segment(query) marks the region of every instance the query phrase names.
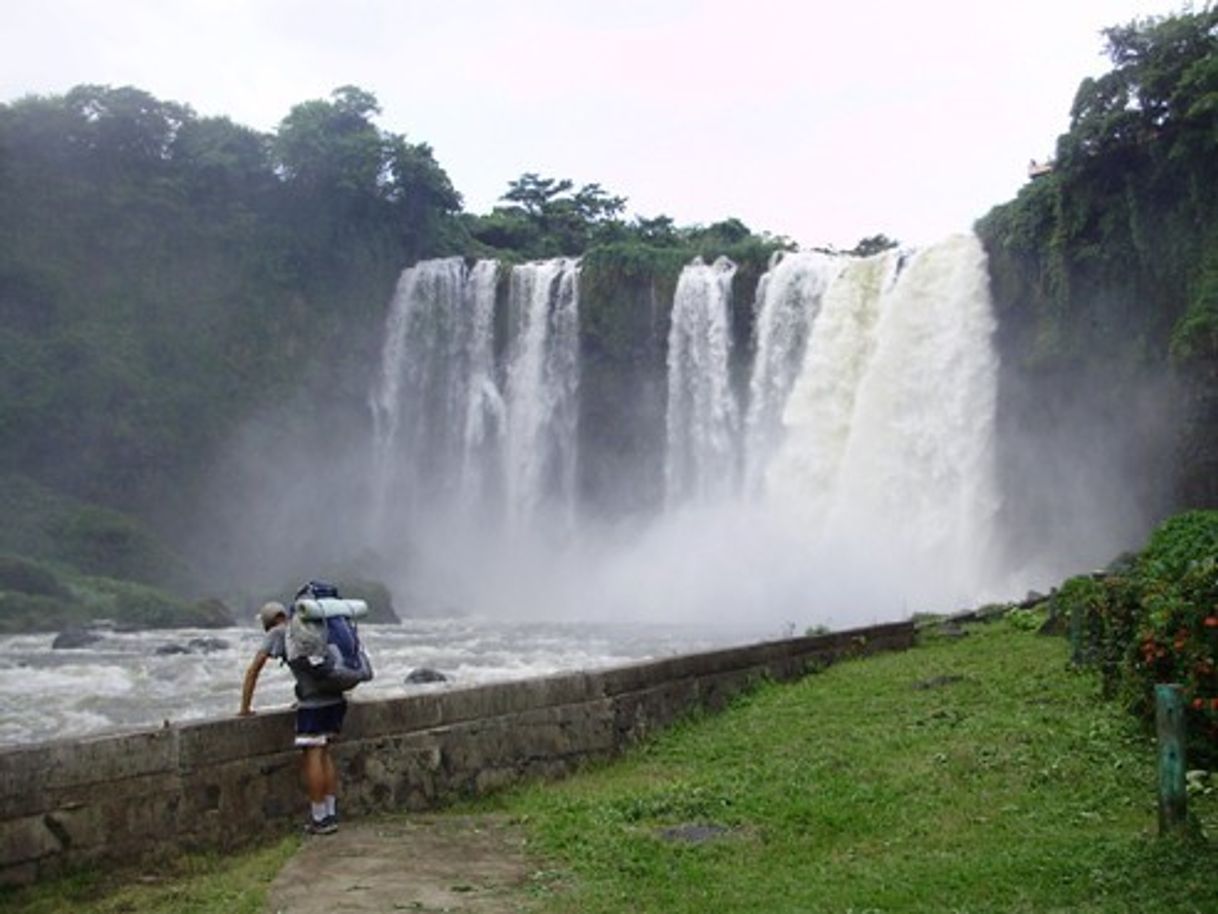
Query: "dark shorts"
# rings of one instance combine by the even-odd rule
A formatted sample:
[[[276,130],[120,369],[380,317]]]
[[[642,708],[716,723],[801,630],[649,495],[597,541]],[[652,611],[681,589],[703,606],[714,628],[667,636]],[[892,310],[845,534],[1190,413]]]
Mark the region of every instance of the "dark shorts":
[[[295,729],[296,733],[295,746],[302,748],[327,745],[331,738],[340,734],[347,707],[346,701],[320,707],[297,707]]]

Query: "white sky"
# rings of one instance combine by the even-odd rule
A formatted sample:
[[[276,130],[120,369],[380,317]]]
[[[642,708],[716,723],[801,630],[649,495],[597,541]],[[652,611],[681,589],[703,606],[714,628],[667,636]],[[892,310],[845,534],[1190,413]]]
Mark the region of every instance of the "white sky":
[[[1080,79],[1106,71],[1099,29],[1147,15],[1174,12],[1184,3],[1147,0],[972,0],[785,2],[781,0],[330,0],[4,0],[0,5],[0,102],[35,94],[61,93],[81,82],[131,86],[269,131],[296,104],[351,83],[375,93],[384,109],[379,126],[431,145],[471,211],[486,212],[512,179],[527,171],[592,183],[629,198],[628,213],[667,214],[683,224],[737,216],[754,229],[789,235],[803,245],[849,245],[877,231],[917,245],[965,228],[992,205],[1011,198],[1025,179],[1027,161],[1050,155]]]

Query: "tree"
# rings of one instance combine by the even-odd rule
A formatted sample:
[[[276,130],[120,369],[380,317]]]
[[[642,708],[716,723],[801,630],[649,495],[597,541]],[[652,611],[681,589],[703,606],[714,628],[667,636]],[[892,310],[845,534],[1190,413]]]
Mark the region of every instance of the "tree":
[[[858,257],[868,257],[899,246],[899,241],[890,238],[884,234],[880,233],[875,235],[862,238],[854,248],[844,253]]]
[[[384,143],[385,139],[369,118],[381,110],[370,93],[348,86],[334,90],[330,101],[312,100],[296,105],[279,125],[272,146],[277,165],[288,182],[307,190],[349,196],[378,196],[382,183],[388,180]]]
[[[255,196],[271,188],[276,180],[271,164],[269,137],[249,128],[235,124],[225,116],[187,121],[176,133],[170,151],[172,160],[179,168],[194,198],[225,198],[242,199],[248,205]]]
[[[329,100],[313,100],[295,106],[280,125],[271,145],[276,166],[289,187],[298,194],[300,206],[315,221],[321,211],[329,215],[329,228],[317,238],[323,250],[329,249],[335,236],[368,229],[371,225],[392,230],[408,259],[435,252],[431,241],[442,234],[441,223],[461,208],[461,198],[426,144],[411,144],[401,135],[380,130],[371,119],[381,112],[374,95],[356,87],[345,86],[335,90]]]
[[[508,190],[500,199],[515,203],[524,211],[525,215],[539,222],[543,221],[547,212],[551,207],[554,199],[571,190],[574,182],[567,179],[559,180],[548,178],[544,179],[535,173],[525,173],[520,178],[510,182]]]
[[[1168,152],[1179,138],[1191,146],[1193,138],[1180,136],[1198,130],[1213,138],[1218,107],[1218,10],[1141,20],[1104,30],[1107,53],[1115,67],[1101,77],[1084,79],[1072,105],[1070,130],[1058,142],[1058,164],[1067,168],[1087,168],[1097,159],[1107,159],[1111,165],[1127,167],[1153,140],[1166,139]]]
[[[493,247],[508,247],[534,257],[581,254],[592,244],[619,240],[626,230],[619,218],[626,206],[626,198],[609,194],[599,183],[585,184],[576,191],[573,180],[544,178],[536,173],[526,173],[509,183],[508,190],[500,199],[513,205],[497,207],[488,215],[477,220],[470,229],[476,239]]]

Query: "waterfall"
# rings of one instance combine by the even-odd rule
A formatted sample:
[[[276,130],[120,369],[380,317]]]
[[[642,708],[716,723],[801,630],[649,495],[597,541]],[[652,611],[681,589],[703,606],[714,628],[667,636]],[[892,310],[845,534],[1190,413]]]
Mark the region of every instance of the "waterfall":
[[[382,515],[373,531],[383,530],[383,513],[391,508],[400,513],[429,508],[439,512],[463,511],[485,521],[504,510],[513,526],[527,524],[544,504],[568,519],[574,517],[578,375],[578,264],[571,260],[556,260],[515,266],[510,273],[506,365],[498,370],[494,332],[498,263],[484,259],[468,269],[459,257],[422,262],[403,271],[389,309],[379,377],[370,396],[374,427],[374,512]]]
[[[375,526],[380,528],[388,501],[400,495],[413,504],[436,490],[448,489],[453,480],[445,478],[444,469],[460,458],[468,383],[462,367],[469,361],[462,349],[471,334],[466,324],[466,268],[460,257],[422,262],[402,272],[387,317],[380,376],[369,398],[374,422],[374,511],[380,515]]]
[[[673,298],[667,342],[667,397],[664,427],[650,426],[648,445],[627,452],[635,461],[663,457],[665,503],[627,532],[577,511],[580,368],[580,263],[561,258],[506,267],[485,260],[468,267],[458,258],[421,262],[402,273],[387,316],[381,370],[369,398],[375,427],[375,543],[390,564],[389,574],[430,606],[539,608],[543,598],[552,611],[679,613],[691,619],[740,613],[857,621],[898,615],[902,607],[941,607],[979,594],[990,575],[988,547],[997,506],[993,445],[997,369],[985,255],[976,237],[959,236],[917,252],[888,251],[868,258],[788,252],[774,258],[756,288],[752,363],[744,386],[732,335],[734,262],[694,260],[681,271]],[[634,445],[628,430],[607,429],[604,438]],[[410,572],[391,564],[409,553]],[[652,390],[642,382],[609,390]],[[621,363],[613,372],[652,369]]]
[[[749,403],[745,423],[745,488],[751,495],[761,491],[765,467],[781,438],[782,412],[804,359],[810,329],[820,310],[823,296],[841,267],[841,259],[816,252],[777,255],[759,282],[756,299],[755,357],[749,390]]]
[[[469,315],[468,338],[462,349],[468,359],[465,375],[469,380],[465,386],[466,404],[458,488],[462,509],[471,511],[494,501],[501,496],[502,441],[506,423],[506,408],[496,380],[493,324],[498,270],[497,261],[484,260],[476,263],[466,281],[464,308]]]
[[[502,408],[494,380],[493,347],[493,316],[497,263],[485,259],[469,270],[460,257],[420,262],[402,272],[387,316],[380,374],[369,397],[374,429],[373,536],[383,535],[388,513],[430,508],[443,509],[452,502],[468,502],[486,487],[495,465]]]
[[[666,498],[670,508],[687,501],[710,503],[735,490],[737,470],[738,409],[730,382],[731,326],[731,283],[737,266],[722,256],[709,267],[699,259],[682,269],[675,292],[668,343],[667,448],[665,466]]]
[[[578,262],[558,259],[513,267],[510,284],[509,313],[511,339],[506,384],[506,485],[509,521],[515,528],[529,524],[541,507],[549,505],[566,526],[574,520],[578,386],[579,382],[578,337]]]
[[[812,331],[802,370],[783,415],[787,438],[765,478],[773,498],[796,505],[823,549],[853,551],[873,574],[902,575],[908,582],[907,592],[967,593],[982,584],[997,498],[993,450],[997,363],[991,340],[994,328],[984,250],[974,235],[958,236],[914,254],[901,270],[901,256],[891,253],[851,263],[830,287]]]
[[[892,290],[901,256],[894,251],[863,259],[842,258],[833,282],[824,291],[804,357],[787,400],[778,406],[782,428],[788,439],[774,452],[773,459],[756,471],[779,498],[793,498],[809,518],[824,518],[836,491],[838,471],[853,427],[855,399],[876,343],[876,323],[886,301],[885,294]]]

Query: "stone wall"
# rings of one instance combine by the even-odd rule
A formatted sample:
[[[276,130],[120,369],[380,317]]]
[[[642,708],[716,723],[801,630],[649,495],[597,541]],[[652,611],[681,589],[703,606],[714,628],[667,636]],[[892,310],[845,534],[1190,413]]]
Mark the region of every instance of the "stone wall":
[[[455,797],[476,795],[527,779],[561,777],[587,760],[607,758],[699,708],[715,710],[762,679],[788,680],[816,670],[844,656],[907,648],[914,638],[912,623],[899,623],[814,637],[804,637],[642,663],[617,668],[421,694],[392,700],[353,701],[336,757],[341,769],[343,811],[348,816],[388,810],[434,808]],[[103,861],[130,862],[184,849],[230,848],[268,832],[281,833],[303,820],[304,806],[292,741],[293,713],[285,710],[251,717],[209,720],[120,735],[39,744],[0,752],[0,884],[28,881],[67,865]]]

